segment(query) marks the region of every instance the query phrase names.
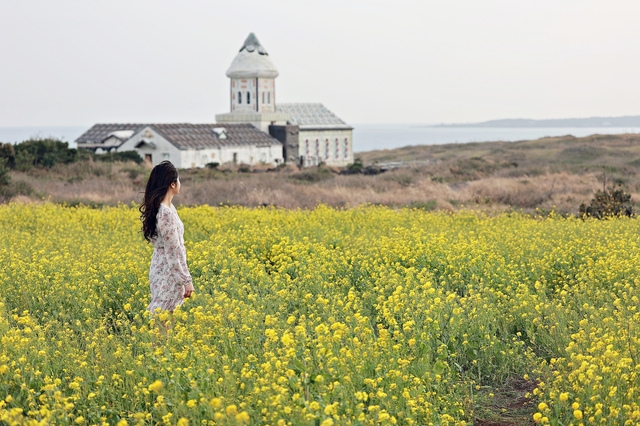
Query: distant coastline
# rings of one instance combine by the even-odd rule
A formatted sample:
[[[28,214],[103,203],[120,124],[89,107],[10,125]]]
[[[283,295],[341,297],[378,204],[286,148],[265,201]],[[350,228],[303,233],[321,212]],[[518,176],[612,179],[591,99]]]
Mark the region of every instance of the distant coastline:
[[[555,128],[559,127],[572,128],[586,127],[593,128],[601,128],[605,127],[620,128],[640,127],[640,116],[623,116],[619,117],[600,117],[534,120],[535,119],[503,119],[493,120],[477,123],[458,123],[429,125],[424,127],[442,127],[465,128]]]
[[[32,138],[49,138],[58,139],[69,143],[69,147],[76,147],[75,140],[91,126],[25,126],[23,127],[0,127],[0,143],[19,143]]]

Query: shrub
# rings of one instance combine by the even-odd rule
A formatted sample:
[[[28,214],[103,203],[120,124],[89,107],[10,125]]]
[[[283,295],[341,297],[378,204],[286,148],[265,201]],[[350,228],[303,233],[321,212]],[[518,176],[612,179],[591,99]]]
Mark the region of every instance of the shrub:
[[[97,154],[93,157],[97,160],[107,162],[123,162],[132,161],[140,165],[143,161],[138,152],[133,150],[129,151],[115,152],[111,152],[103,154]]]
[[[205,166],[210,169],[217,169],[220,164],[217,162],[209,162],[211,163],[207,163]]]
[[[35,192],[32,186],[28,182],[22,181],[16,181],[12,183],[7,185],[0,185],[0,200],[4,199],[6,200],[19,195],[32,196]]]
[[[345,174],[357,174],[361,173],[364,167],[362,159],[358,158],[356,158],[352,164],[348,165],[346,169]]]
[[[9,143],[0,144],[0,161],[5,160],[5,166],[9,168],[13,167],[15,159],[15,150],[13,144]]]
[[[580,215],[594,217],[601,219],[605,217],[620,216],[633,216],[633,207],[630,201],[631,195],[627,193],[618,185],[609,189],[598,190],[588,206],[582,203],[579,208]]]
[[[14,146],[15,154],[15,167],[21,170],[27,171],[34,166],[43,166],[49,168],[59,163],[71,163],[77,159],[77,150],[68,148],[68,143],[55,139],[30,139]]]
[[[362,174],[367,175],[377,175],[385,172],[385,170],[384,170],[378,166],[369,165],[363,169],[362,170]]]
[[[298,181],[313,183],[320,182],[331,178],[331,170],[327,168],[323,167],[318,167],[314,168],[307,169],[299,173],[294,174],[290,177]]]
[[[0,186],[4,186],[9,185],[9,184],[11,180],[9,174],[9,169],[6,164],[7,164],[7,160],[4,158],[0,158]]]

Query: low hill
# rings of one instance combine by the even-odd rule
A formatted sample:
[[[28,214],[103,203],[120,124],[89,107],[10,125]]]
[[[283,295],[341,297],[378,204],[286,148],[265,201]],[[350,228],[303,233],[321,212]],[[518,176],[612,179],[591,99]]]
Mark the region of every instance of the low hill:
[[[493,128],[525,128],[532,127],[536,128],[573,127],[592,127],[596,128],[603,127],[620,127],[624,128],[633,127],[640,127],[640,116],[623,116],[621,117],[600,117],[578,118],[554,119],[544,119],[540,120],[528,119],[502,119],[476,123],[440,124],[432,127],[469,127],[482,128],[486,127]]]
[[[411,146],[390,150],[378,150],[359,153],[358,157],[367,165],[401,162],[406,166],[427,163],[434,174],[440,173],[440,177],[453,181],[468,180],[468,176],[473,175],[480,177],[493,176],[510,177],[533,176],[548,173],[568,173],[575,174],[598,173],[608,175],[609,179],[634,186],[638,180],[640,161],[640,134],[623,134],[621,135],[596,135],[580,138],[567,136],[515,142],[489,142],[419,146]]]

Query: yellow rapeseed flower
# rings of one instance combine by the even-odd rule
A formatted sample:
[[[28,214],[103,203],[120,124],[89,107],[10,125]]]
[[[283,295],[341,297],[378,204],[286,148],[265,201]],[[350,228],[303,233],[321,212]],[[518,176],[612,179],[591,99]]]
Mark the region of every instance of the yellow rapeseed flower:
[[[153,383],[148,386],[148,390],[156,392],[158,392],[164,388],[164,386],[163,382],[159,380],[155,380]]]

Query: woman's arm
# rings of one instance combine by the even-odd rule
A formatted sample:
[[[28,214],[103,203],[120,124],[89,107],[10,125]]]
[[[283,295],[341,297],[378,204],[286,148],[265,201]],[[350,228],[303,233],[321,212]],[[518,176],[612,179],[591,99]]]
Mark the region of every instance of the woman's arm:
[[[183,285],[187,286],[192,284],[192,278],[187,267],[186,251],[181,239],[178,228],[178,223],[179,219],[176,214],[166,209],[160,216],[157,223],[158,235],[162,240],[164,244],[164,249],[170,271],[178,285]]]

